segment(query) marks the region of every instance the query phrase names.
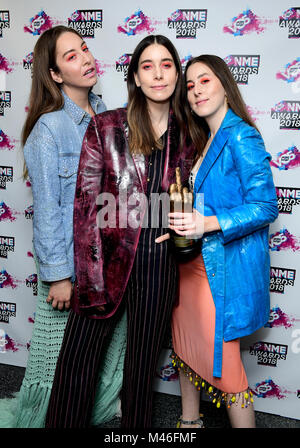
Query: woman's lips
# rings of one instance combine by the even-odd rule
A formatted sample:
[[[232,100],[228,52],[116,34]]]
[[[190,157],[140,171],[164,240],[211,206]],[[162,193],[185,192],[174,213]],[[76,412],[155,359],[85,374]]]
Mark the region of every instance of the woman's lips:
[[[202,99],[204,100],[200,100],[195,103],[197,107],[198,106],[205,104],[208,100],[209,99]]]
[[[155,90],[161,90],[167,87],[166,85],[159,85],[157,86],[152,86],[151,88]]]
[[[86,77],[94,77],[96,72],[95,68],[91,68],[89,69],[85,72],[83,76]]]

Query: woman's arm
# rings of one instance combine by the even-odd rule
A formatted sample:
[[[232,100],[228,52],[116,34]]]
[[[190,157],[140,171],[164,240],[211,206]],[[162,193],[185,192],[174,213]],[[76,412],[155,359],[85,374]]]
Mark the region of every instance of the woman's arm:
[[[270,164],[270,155],[266,152],[262,138],[258,132],[252,127],[246,127],[233,135],[230,141],[230,147],[237,174],[240,180],[244,203],[236,207],[229,209],[224,208],[217,216],[222,232],[223,243],[226,243],[251,233],[271,223],[277,218],[278,214],[277,199]]]
[[[76,300],[83,298],[88,303],[96,303],[100,305],[106,304],[103,301],[104,292],[102,243],[100,227],[97,221],[97,216],[99,208],[99,195],[101,191],[102,179],[105,162],[103,154],[102,143],[97,122],[102,120],[98,117],[93,117],[88,127],[83,141],[79,165],[74,206],[74,255],[76,279],[77,284],[74,291],[75,295],[79,294]]]
[[[49,294],[47,301],[53,301],[53,306],[62,309],[66,304],[66,309],[69,305],[72,286],[70,279],[73,273],[70,267],[67,259],[65,239],[60,202],[60,185],[58,173],[58,150],[50,129],[40,120],[36,125],[26,143],[24,150],[24,155],[32,186],[33,202],[34,208],[33,231],[33,242],[35,251],[39,264],[40,277],[43,281],[51,283]],[[57,287],[61,281],[59,289]]]

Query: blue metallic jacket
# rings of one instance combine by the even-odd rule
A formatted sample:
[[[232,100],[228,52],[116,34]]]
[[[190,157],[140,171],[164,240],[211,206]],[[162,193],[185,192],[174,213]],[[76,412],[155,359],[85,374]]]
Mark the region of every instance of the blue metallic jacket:
[[[64,105],[61,110],[45,114],[40,117],[29,136],[24,147],[24,155],[32,187],[34,215],[33,222],[33,243],[36,256],[39,263],[40,275],[41,280],[49,282],[71,277],[74,281],[73,240],[73,207],[78,166],[83,138],[91,118],[89,114],[79,107],[62,91],[64,98]],[[96,114],[102,112],[106,109],[103,102],[97,95],[90,93],[90,102]]]
[[[204,193],[204,216],[216,215],[222,231],[204,234],[202,252],[205,266],[216,310],[214,358],[214,377],[221,377],[222,369],[222,343],[253,333],[268,321],[270,309],[269,286],[269,275],[270,267],[268,237],[269,225],[278,215],[276,194],[269,162],[271,156],[266,152],[263,141],[259,133],[237,116],[229,109],[200,167],[195,180],[194,192],[196,197],[195,206],[200,212],[202,206],[197,205],[197,193]]]

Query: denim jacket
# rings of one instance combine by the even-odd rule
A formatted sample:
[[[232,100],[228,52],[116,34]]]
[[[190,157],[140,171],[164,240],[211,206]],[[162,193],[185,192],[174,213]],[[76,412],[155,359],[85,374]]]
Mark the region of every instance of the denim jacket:
[[[275,220],[278,215],[276,194],[269,162],[271,157],[266,151],[260,134],[229,109],[198,171],[195,181],[194,192],[204,194],[204,216],[216,215],[222,231],[204,234],[203,239],[202,254],[216,310],[214,360],[214,377],[221,377],[222,365],[222,343],[251,334],[266,323],[269,318],[270,306],[269,283],[270,261],[268,239],[269,223]],[[200,209],[196,200],[195,207]]]
[[[49,282],[70,278],[74,281],[73,228],[73,207],[78,166],[83,138],[91,118],[89,114],[78,106],[62,91],[64,98],[64,107],[60,110],[45,114],[40,117],[29,136],[24,147],[24,155],[32,187],[34,215],[33,222],[33,244],[39,267],[41,280]],[[91,92],[89,96],[92,107],[97,115],[107,109],[101,99]]]

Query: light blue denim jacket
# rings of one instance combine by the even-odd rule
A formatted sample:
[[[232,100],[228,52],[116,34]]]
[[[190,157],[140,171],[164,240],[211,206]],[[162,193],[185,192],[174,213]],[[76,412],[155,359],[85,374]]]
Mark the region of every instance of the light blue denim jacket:
[[[34,215],[33,220],[33,245],[39,265],[41,280],[48,282],[69,278],[74,282],[73,237],[73,207],[78,166],[83,137],[91,118],[89,114],[74,103],[63,91],[64,105],[61,110],[45,114],[40,117],[29,136],[24,147],[24,155],[32,187]],[[91,92],[90,97],[90,102],[96,114],[103,112],[106,108],[101,99]]]

